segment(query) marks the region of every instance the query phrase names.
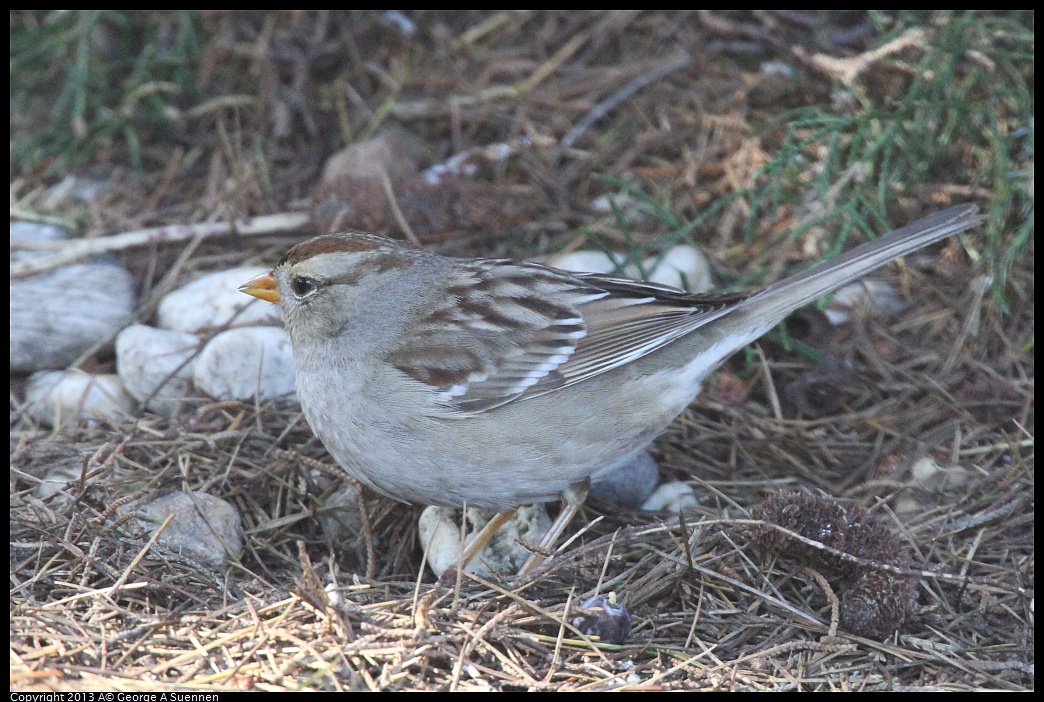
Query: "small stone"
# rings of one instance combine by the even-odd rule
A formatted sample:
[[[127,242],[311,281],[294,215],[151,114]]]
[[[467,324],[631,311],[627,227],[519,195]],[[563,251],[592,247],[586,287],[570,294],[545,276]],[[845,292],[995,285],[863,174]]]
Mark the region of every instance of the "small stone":
[[[49,371],[39,372],[30,377],[26,389],[27,410],[29,414],[48,427],[56,427],[66,424],[75,424],[78,420],[119,422],[127,418],[134,406],[134,399],[126,391],[118,375],[94,375],[75,369],[65,371]]]
[[[770,107],[779,108],[798,93],[801,85],[795,67],[782,61],[770,61],[762,64],[757,74],[753,76],[748,88],[748,99],[751,105],[759,107]]]
[[[691,486],[687,483],[678,481],[663,484],[648,497],[642,506],[642,511],[663,511],[673,513],[693,509],[698,506],[698,502]]]
[[[33,491],[33,495],[40,500],[48,500],[51,506],[56,507],[66,504],[73,499],[75,492],[66,489],[79,482],[84,473],[84,460],[71,462],[67,461],[60,461],[46,471]]]
[[[27,248],[23,249],[19,247],[19,242],[35,243],[63,241],[69,239],[69,231],[63,227],[36,222],[12,220],[9,226],[11,249],[10,256],[11,260],[22,260],[45,257],[54,253],[52,250]]]
[[[788,63],[781,61],[768,61],[761,64],[759,74],[765,76],[779,76],[791,80],[796,80],[798,77],[798,72],[794,66]]]
[[[98,449],[96,443],[76,443],[64,438],[56,441],[48,441],[30,442],[12,454],[10,465],[10,479],[19,483],[14,489],[20,493],[24,488],[23,480],[34,486],[53,471],[69,469],[72,473],[78,476]]]
[[[925,507],[916,497],[902,495],[896,498],[893,508],[893,511],[899,516],[904,518],[924,513]]]
[[[324,169],[323,182],[328,183],[341,176],[346,176],[363,180],[381,181],[385,177],[394,180],[405,178],[414,175],[419,172],[424,153],[424,144],[410,133],[400,129],[390,129],[372,137],[349,145],[329,158]]]
[[[650,208],[648,204],[636,198],[628,192],[619,192],[600,196],[591,201],[591,209],[599,214],[611,215],[614,219],[619,217],[624,221],[633,224],[650,218]]]
[[[220,567],[226,560],[236,560],[243,553],[244,537],[239,513],[226,501],[203,492],[174,492],[159,498],[137,509],[135,513],[139,524],[150,531],[156,531],[170,515],[174,516],[158,538],[158,543],[171,550],[201,561],[214,567]]]
[[[378,13],[380,18],[384,23],[393,27],[403,34],[406,37],[412,37],[416,35],[419,30],[416,24],[401,10],[382,10]]]
[[[658,466],[648,451],[643,450],[634,457],[604,473],[600,473],[592,481],[588,497],[633,509],[639,509],[656,488],[659,478]]]
[[[220,329],[225,327],[272,326],[281,325],[278,307],[270,303],[245,295],[238,290],[241,285],[252,278],[270,271],[270,267],[246,266],[208,274],[167,294],[160,303],[157,310],[157,324],[160,328],[193,334],[208,329]]]
[[[263,399],[289,396],[294,393],[295,383],[294,365],[289,338],[283,329],[275,327],[242,327],[228,330],[214,337],[205,347],[195,362],[193,376],[196,388],[215,399],[247,399],[257,396]]]
[[[690,245],[677,245],[668,250],[662,258],[650,257],[643,262],[643,267],[649,273],[649,281],[686,290],[693,293],[705,293],[714,287],[710,264],[705,255],[695,247]]]
[[[88,204],[98,201],[108,193],[112,187],[113,178],[102,178],[79,175],[67,175],[63,180],[50,188],[46,191],[42,206],[45,211],[60,209],[75,204]]]
[[[847,323],[853,313],[867,313],[880,316],[894,316],[903,310],[904,304],[901,298],[892,285],[885,280],[865,278],[847,284],[834,292],[830,302],[823,311],[830,323],[837,326]]]
[[[605,274],[614,274],[621,268],[624,276],[641,281],[643,270],[651,282],[687,290],[694,293],[702,293],[714,288],[709,261],[698,249],[690,245],[676,245],[660,256],[650,256],[643,260],[641,268],[634,264],[627,264],[627,257],[623,254],[584,249],[552,256],[547,259],[546,265],[573,272],[583,272]]]
[[[537,544],[550,528],[551,522],[543,505],[539,504],[519,508],[515,514],[493,537],[476,557],[472,559],[465,570],[489,578],[494,572],[505,573],[516,573],[531,555],[519,542]],[[419,521],[419,536],[422,548],[428,552],[427,563],[438,578],[448,569],[455,567],[461,553],[460,509],[430,506],[424,510]],[[465,544],[470,543],[486,524],[496,515],[496,511],[468,508],[466,518]]]
[[[82,354],[114,336],[119,329],[133,318],[135,302],[134,283],[129,273],[120,266],[100,263],[88,263],[68,266],[29,277],[12,279],[10,283],[10,371],[19,373],[66,368]]]
[[[925,457],[915,462],[911,469],[911,477],[914,482],[922,486],[926,485],[932,481],[937,473],[941,471],[942,469],[935,460],[929,457]]]
[[[150,410],[165,414],[173,412],[182,397],[190,392],[194,365],[200,341],[195,335],[135,324],[122,331],[116,341],[117,371],[127,391]]]
[[[915,462],[911,469],[911,481],[918,487],[945,492],[955,490],[965,486],[975,477],[973,472],[960,466],[942,467],[932,457],[924,457]]]
[[[626,259],[618,254],[609,255],[604,252],[595,250],[578,250],[572,252],[553,255],[547,259],[546,265],[563,270],[574,272],[584,272],[604,274],[610,274],[616,272],[618,264],[623,264]]]

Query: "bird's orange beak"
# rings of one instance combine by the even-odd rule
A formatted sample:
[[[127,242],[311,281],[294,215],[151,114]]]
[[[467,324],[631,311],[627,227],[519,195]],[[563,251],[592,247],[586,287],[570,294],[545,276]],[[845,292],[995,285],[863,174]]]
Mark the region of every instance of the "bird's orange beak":
[[[275,278],[269,273],[265,273],[250,280],[239,287],[239,291],[244,293],[269,302],[275,303],[279,302],[281,298]]]

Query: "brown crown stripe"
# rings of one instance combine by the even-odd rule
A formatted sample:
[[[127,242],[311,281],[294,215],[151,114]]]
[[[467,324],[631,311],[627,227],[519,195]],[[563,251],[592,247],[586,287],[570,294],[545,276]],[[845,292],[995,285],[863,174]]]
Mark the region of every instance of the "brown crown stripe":
[[[345,253],[375,251],[387,246],[395,246],[395,242],[378,236],[363,234],[332,234],[317,237],[292,247],[284,257],[282,263],[294,265],[318,255],[333,253]]]

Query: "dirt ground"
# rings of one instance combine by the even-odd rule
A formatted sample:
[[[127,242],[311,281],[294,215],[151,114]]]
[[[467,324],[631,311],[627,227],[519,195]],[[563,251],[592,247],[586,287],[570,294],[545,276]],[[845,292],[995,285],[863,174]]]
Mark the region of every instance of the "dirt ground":
[[[421,510],[363,491],[357,518],[343,531],[330,498],[345,479],[290,401],[218,401],[192,396],[171,417],[140,410],[125,422],[50,430],[25,412],[25,376],[11,376],[11,690],[1033,690],[1034,661],[1033,14],[576,11],[427,12],[157,12],[58,15],[12,12],[12,217],[56,221],[116,253],[138,285],[137,321],[151,323],[161,295],[205,273],[244,264],[274,265],[290,245],[324,230],[351,228],[383,232],[449,254],[540,258],[563,251],[600,247],[639,259],[687,242],[707,254],[719,286],[732,290],[763,284],[952,203],[975,202],[989,218],[984,226],[879,272],[903,304],[880,313],[860,304],[840,326],[810,308],[726,363],[695,402],[652,447],[664,479],[691,484],[697,505],[679,514],[632,511],[591,501],[566,533],[577,538],[532,578],[460,576],[442,587],[423,566],[416,525]],[[208,492],[236,508],[246,533],[243,556],[215,567],[162,547],[131,518],[137,505],[174,490]],[[613,593],[632,618],[621,644],[590,636],[577,607],[592,595]],[[40,479],[59,470],[73,477],[62,491],[42,499]],[[78,363],[90,372],[115,372],[111,347]],[[64,104],[88,105],[48,132]],[[66,88],[104,81],[68,104]],[[350,143],[377,150],[329,160]],[[870,627],[852,631],[852,607]],[[22,38],[48,52],[29,58]]]

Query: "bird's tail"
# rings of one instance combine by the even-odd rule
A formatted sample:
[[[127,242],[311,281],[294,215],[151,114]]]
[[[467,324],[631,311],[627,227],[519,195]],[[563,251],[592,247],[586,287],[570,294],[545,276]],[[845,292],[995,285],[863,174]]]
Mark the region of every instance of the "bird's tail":
[[[850,281],[858,278],[896,259],[936,242],[976,226],[987,219],[978,213],[978,206],[963,204],[935,213],[852,249],[831,260],[813,266],[791,277],[771,285],[738,305],[733,314],[750,327],[750,339],[741,346],[758,337],[792,312]]]

